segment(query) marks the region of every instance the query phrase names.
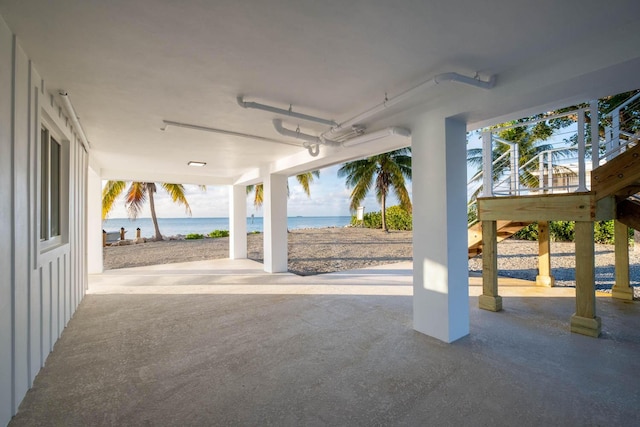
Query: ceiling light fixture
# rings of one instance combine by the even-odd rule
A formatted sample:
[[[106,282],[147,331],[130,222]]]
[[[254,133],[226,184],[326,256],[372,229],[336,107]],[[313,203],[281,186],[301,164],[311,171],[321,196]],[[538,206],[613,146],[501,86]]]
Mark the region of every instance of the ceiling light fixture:
[[[204,167],[206,164],[206,162],[193,161],[189,161],[188,164],[189,166],[200,167]]]

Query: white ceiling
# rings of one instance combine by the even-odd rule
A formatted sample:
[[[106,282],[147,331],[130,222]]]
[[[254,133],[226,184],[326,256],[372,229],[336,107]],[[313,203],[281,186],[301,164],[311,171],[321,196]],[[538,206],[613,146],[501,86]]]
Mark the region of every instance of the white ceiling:
[[[472,0],[431,1],[333,0],[218,0],[214,1],[130,0],[91,1],[85,0],[0,0],[0,13],[52,90],[65,89],[70,96],[92,146],[92,156],[101,165],[104,178],[127,178],[204,183],[230,183],[242,177],[257,176],[257,167],[293,173],[407,143],[397,138],[349,149],[325,149],[319,158],[312,158],[300,147],[173,127],[160,131],[165,119],[299,143],[276,133],[271,123],[276,114],[242,108],[235,102],[238,94],[255,101],[342,121],[366,109],[437,74],[453,71],[472,76],[498,75],[497,87],[489,91],[450,83],[428,90],[365,123],[370,131],[386,126],[410,126],[422,115],[429,111],[466,120],[471,128],[530,111],[640,87],[640,26],[640,2],[624,0],[535,0],[490,1]],[[284,118],[286,126],[315,134],[327,128]],[[206,161],[208,166],[195,169],[185,165],[190,160]]]

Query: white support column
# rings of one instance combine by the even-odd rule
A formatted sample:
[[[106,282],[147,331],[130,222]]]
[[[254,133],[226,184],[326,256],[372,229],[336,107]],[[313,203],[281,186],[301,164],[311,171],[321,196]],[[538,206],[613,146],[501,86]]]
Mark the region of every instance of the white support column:
[[[466,127],[464,122],[427,115],[412,128],[413,193],[413,254],[414,258],[413,277],[414,290],[413,305],[414,329],[425,334],[449,343],[467,335],[469,331],[469,313],[466,196],[466,174],[460,172],[466,170]]]
[[[518,145],[514,143],[511,147],[511,166],[512,170],[511,187],[511,195],[515,196],[520,194],[519,193],[519,149]]]
[[[593,100],[590,102],[591,134],[592,158],[592,170],[596,169],[599,165],[600,158],[599,147],[600,142],[599,131],[598,103],[597,100]]]
[[[553,193],[553,153],[549,150],[547,153],[547,183],[548,191],[549,193]]]
[[[492,135],[490,131],[484,131],[482,134],[482,141],[483,149],[482,147],[483,165],[483,197],[493,197],[493,176],[492,141]]]
[[[243,259],[247,258],[247,226],[246,187],[238,185],[229,186],[229,229],[230,233],[229,242],[229,259]]]
[[[578,147],[578,185],[577,192],[587,192],[588,190],[586,186],[586,153],[585,130],[584,111],[580,111],[578,115],[578,127],[577,131]]]
[[[264,201],[263,205],[264,211],[264,270],[269,273],[284,272],[288,270],[287,215],[287,176],[268,174],[264,180]]]
[[[539,172],[538,170],[539,178],[539,191],[544,192],[546,192],[546,184],[544,180],[544,153],[540,153],[538,157],[539,167]]]
[[[91,167],[88,168],[87,193],[87,266],[89,274],[98,274],[103,272],[103,244],[102,221],[102,204],[101,200],[102,188],[102,181],[100,175]]]

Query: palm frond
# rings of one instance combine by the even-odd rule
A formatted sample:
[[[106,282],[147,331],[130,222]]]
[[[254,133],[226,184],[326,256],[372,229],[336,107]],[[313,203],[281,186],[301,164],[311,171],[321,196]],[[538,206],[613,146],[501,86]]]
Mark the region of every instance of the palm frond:
[[[127,192],[125,200],[125,205],[131,218],[135,219],[140,213],[147,199],[147,191],[155,191],[155,184],[151,183],[136,182],[132,182]]]
[[[319,177],[320,173],[317,169],[316,171],[308,172],[302,174],[296,175],[296,179],[302,187],[305,194],[309,197],[311,196],[310,189],[310,184],[314,182],[314,176],[315,178]]]
[[[262,206],[264,201],[264,185],[261,183],[255,186],[254,206],[258,208]]]
[[[191,216],[192,212],[189,205],[185,195],[185,189],[182,184],[162,183],[161,185],[170,196],[173,202],[183,206],[184,204],[187,215]]]
[[[105,185],[102,191],[102,219],[105,220],[108,216],[113,207],[114,204],[119,195],[123,192],[126,187],[126,181],[115,181],[109,180]]]

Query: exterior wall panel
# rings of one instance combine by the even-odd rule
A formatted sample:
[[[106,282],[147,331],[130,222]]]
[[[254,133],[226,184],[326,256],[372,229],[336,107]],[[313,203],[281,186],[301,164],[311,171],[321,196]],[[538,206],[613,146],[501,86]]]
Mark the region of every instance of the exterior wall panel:
[[[14,76],[13,165],[13,245],[14,265],[13,298],[14,309],[13,313],[14,343],[14,384],[16,396],[23,396],[29,388],[30,381],[28,365],[29,317],[29,304],[28,289],[31,269],[28,262],[29,254],[28,223],[29,201],[28,179],[29,153],[29,101],[30,97],[29,84],[29,67],[28,58],[14,38]],[[20,399],[14,399],[14,411],[16,411]]]
[[[33,64],[15,36],[0,17],[0,233],[7,237],[5,244],[0,245],[0,425],[6,425],[10,420],[82,298],[87,287],[86,264],[86,188],[88,155],[78,140],[70,121],[36,70],[37,64]],[[40,130],[44,116],[62,139],[65,160],[62,164],[62,173],[67,176],[61,198],[63,242],[55,247],[41,251],[40,236]]]
[[[0,245],[0,425],[6,424],[12,415],[12,389],[12,264],[12,241],[11,237],[12,221],[12,156],[12,81],[13,71],[12,34],[4,22],[0,18],[0,232],[3,236],[7,236],[4,244]]]

